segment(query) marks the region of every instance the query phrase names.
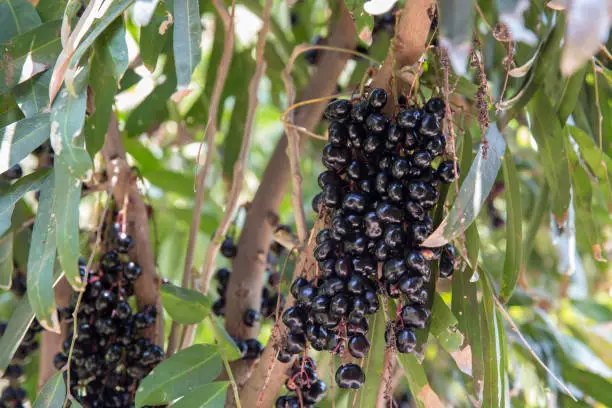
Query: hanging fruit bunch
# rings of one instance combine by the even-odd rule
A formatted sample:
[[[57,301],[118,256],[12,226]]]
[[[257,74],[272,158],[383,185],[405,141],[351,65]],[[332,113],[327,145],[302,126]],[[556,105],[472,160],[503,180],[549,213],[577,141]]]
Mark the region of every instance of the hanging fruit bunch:
[[[432,262],[438,262],[439,277],[450,277],[454,268],[454,248],[450,245],[440,248],[425,248],[420,246],[434,230],[434,223],[429,213],[438,204],[440,184],[455,181],[457,170],[452,160],[445,159],[446,141],[441,124],[445,114],[445,104],[440,98],[432,97],[422,106],[399,106],[396,114],[390,117],[384,111],[388,96],[384,89],[371,89],[367,97],[356,101],[336,100],[327,105],[325,116],[329,121],[328,141],[323,150],[322,161],[327,170],[318,175],[318,183],[322,190],[313,200],[313,209],[319,214],[326,214],[330,221],[316,236],[316,248],[313,255],[318,264],[315,279],[299,277],[292,283],[291,292],[297,303],[283,312],[282,319],[288,330],[288,336],[278,355],[280,361],[288,362],[309,345],[316,350],[326,350],[341,357],[342,362],[334,377],[339,388],[360,388],[366,379],[361,364],[370,347],[368,318],[390,299],[396,299],[398,318],[387,323],[387,346],[405,354],[414,351],[417,343],[415,330],[425,328],[431,314],[429,310],[433,276]]]
[[[114,223],[110,229],[110,247],[100,258],[96,267],[89,271],[83,262],[79,267],[81,278],[88,282],[77,311],[77,336],[73,346],[72,330],[63,342],[63,350],[54,357],[54,364],[57,370],[64,370],[70,359],[70,393],[84,407],[126,407],[133,406],[134,396],[139,383],[154,367],[164,359],[164,350],[142,335],[143,330],[155,324],[157,310],[155,305],[144,306],[141,311],[134,310],[135,303],[131,302],[134,291],[134,285],[141,274],[141,267],[129,257],[128,252],[134,245],[132,237],[127,234],[120,223]],[[73,314],[77,305],[78,296],[75,292],[71,305],[59,311],[60,319],[72,329],[74,322]]]

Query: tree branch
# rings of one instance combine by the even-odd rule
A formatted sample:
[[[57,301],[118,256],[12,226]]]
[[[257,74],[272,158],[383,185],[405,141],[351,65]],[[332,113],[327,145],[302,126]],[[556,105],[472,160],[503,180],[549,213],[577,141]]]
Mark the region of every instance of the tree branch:
[[[209,107],[207,122],[204,134],[207,146],[206,159],[203,167],[198,173],[196,181],[197,185],[189,237],[182,282],[182,287],[189,287],[193,268],[193,258],[201,216],[201,209],[203,202],[206,181],[215,153],[215,138],[217,131],[217,117],[223,89],[228,75],[233,55],[235,41],[234,22],[235,0],[232,1],[231,16],[227,11],[220,0],[213,0],[213,4],[222,21],[225,33],[224,44],[224,49],[221,59]],[[179,329],[178,323],[174,322],[172,326],[167,353],[172,356],[177,346]],[[195,331],[195,325],[190,325],[184,332],[181,349],[192,343],[192,339]],[[208,292],[209,278],[201,277],[199,290],[204,293]]]
[[[113,195],[117,203],[123,203],[126,197],[128,201],[127,220],[127,230],[134,240],[134,247],[129,251],[130,258],[136,261],[142,269],[142,275],[135,281],[134,290],[138,305],[140,309],[147,305],[156,305],[158,311],[156,324],[146,329],[143,335],[160,346],[164,345],[163,328],[163,315],[159,292],[160,280],[156,273],[156,269],[150,237],[147,210],[136,183],[137,179],[132,172],[126,160],[126,154],[121,141],[116,115],[112,112],[104,146],[102,152],[106,166],[106,171],[109,178],[116,176],[117,182],[113,191]]]
[[[276,213],[284,197],[291,175],[291,168],[287,154],[287,137],[283,136],[279,141],[262,177],[260,185],[247,213],[247,219],[238,244],[239,250],[233,264],[233,269],[228,286],[228,293],[240,300],[239,302],[229,302],[226,306],[226,327],[230,334],[243,338],[255,338],[259,328],[250,328],[242,325],[242,313],[248,308],[259,309],[261,300],[261,291],[264,281],[267,254],[278,219]],[[311,100],[333,94],[337,86],[337,81],[349,58],[348,54],[331,51],[324,51],[321,56],[320,61],[308,84],[302,92],[301,100]],[[328,45],[352,50],[356,45],[357,35],[352,17],[342,1],[342,9],[331,29]],[[319,122],[326,104],[322,102],[301,106],[295,113],[295,124],[311,131]],[[259,393],[253,393],[253,389],[259,390],[266,375],[270,355],[265,353],[257,367],[256,375],[250,378],[246,400],[241,391],[241,401],[253,401]],[[234,375],[239,386],[245,384],[253,367],[253,362],[238,361],[233,364]],[[304,136],[299,139],[300,148],[309,137]],[[283,379],[285,374],[280,374]]]

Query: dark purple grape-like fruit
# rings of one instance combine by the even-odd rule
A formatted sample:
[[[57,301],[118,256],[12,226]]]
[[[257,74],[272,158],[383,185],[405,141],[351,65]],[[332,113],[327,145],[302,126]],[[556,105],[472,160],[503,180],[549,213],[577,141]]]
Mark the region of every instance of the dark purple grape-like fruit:
[[[324,398],[327,391],[327,386],[325,382],[321,380],[317,380],[311,384],[309,388],[308,388],[302,392],[302,397],[306,404],[315,404],[320,402]]]
[[[348,344],[348,349],[352,357],[357,358],[363,358],[368,351],[370,347],[370,343],[365,335],[361,334],[357,334],[349,339]]]
[[[331,122],[328,128],[328,140],[331,145],[337,147],[342,147],[346,145],[346,141],[348,138],[348,132],[346,127],[342,124],[338,122]]]
[[[422,116],[420,111],[416,109],[403,109],[398,112],[396,119],[397,124],[400,128],[409,129],[413,128],[417,126]]]
[[[337,99],[328,104],[325,110],[324,115],[328,120],[338,120],[346,118],[351,112],[353,107],[350,101],[342,99]]]
[[[440,98],[436,97],[431,97],[427,102],[425,106],[425,110],[430,113],[436,116],[440,120],[444,118],[445,112],[445,105],[444,101]]]
[[[128,262],[124,264],[123,274],[126,279],[130,281],[134,281],[141,275],[142,271],[140,265],[132,261]]]
[[[453,161],[450,160],[440,163],[436,171],[437,178],[441,181],[445,183],[452,183],[455,179],[454,165]],[[459,172],[459,168],[457,164],[457,172]]]
[[[253,309],[250,308],[246,310],[245,311],[243,315],[243,322],[246,326],[251,327],[255,326],[259,321],[261,317],[260,313],[257,311]]]
[[[407,327],[411,327],[419,329],[425,328],[426,323],[430,316],[431,312],[427,309],[421,306],[417,305],[405,305],[401,310],[401,318],[403,322]]]
[[[133,238],[125,232],[121,232],[117,235],[116,239],[118,250],[121,253],[126,253],[133,247],[134,243]]]
[[[358,389],[362,386],[365,381],[365,375],[362,370],[360,366],[352,363],[348,363],[350,364],[345,364],[339,367],[335,375],[335,379],[337,384],[340,388],[351,389]]]
[[[221,254],[225,257],[229,259],[235,258],[237,254],[238,248],[231,237],[227,236],[226,236],[220,247]]]
[[[455,249],[452,245],[448,244],[443,247],[440,259],[439,267],[440,277],[446,278],[450,277],[453,273],[454,269],[455,255]]]
[[[406,328],[398,328],[396,331],[396,344],[397,350],[401,353],[410,353],[415,349],[417,340],[416,335],[412,329]]]
[[[387,101],[387,94],[385,90],[381,88],[376,88],[371,90],[368,96],[368,106],[374,110],[378,110],[382,109],[385,105]]]

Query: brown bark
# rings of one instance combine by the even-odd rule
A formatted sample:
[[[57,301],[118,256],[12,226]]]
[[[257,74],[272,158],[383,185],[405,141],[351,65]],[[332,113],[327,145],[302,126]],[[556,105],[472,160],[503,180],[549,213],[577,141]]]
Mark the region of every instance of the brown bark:
[[[53,362],[54,356],[61,351],[63,341],[66,337],[68,333],[73,328],[72,324],[67,324],[63,323],[61,326],[61,334],[59,334],[46,330],[41,333],[40,354],[39,364],[38,387],[39,390],[56,372]],[[71,287],[66,278],[61,278],[54,288],[55,299],[57,307],[61,309],[69,306],[73,292]]]
[[[284,135],[279,141],[262,177],[260,186],[249,208],[246,224],[241,234],[238,246],[239,250],[233,264],[233,271],[228,286],[228,301],[226,307],[226,327],[229,333],[240,338],[251,338],[256,337],[259,327],[250,328],[242,325],[242,313],[249,308],[258,309],[261,301],[261,288],[263,287],[267,253],[278,218],[276,214],[286,192],[290,177],[290,166],[287,154],[287,139]],[[345,66],[349,56],[343,53],[327,52],[322,53],[320,60],[309,84],[301,94],[301,100],[309,100],[333,94],[337,86],[337,80]],[[354,49],[357,37],[354,24],[350,15],[343,4],[343,9],[329,37],[329,44],[341,48]],[[326,103],[321,102],[303,106],[297,110],[295,117],[296,125],[312,130],[320,120]],[[241,362],[236,368],[234,375],[239,383],[243,382],[248,375],[247,365]],[[301,137],[301,144],[305,142],[305,137]]]
[[[156,273],[156,269],[150,237],[149,227],[148,212],[137,186],[137,180],[126,160],[126,154],[122,144],[115,114],[111,116],[105,143],[102,149],[102,153],[106,166],[106,171],[111,183],[115,183],[113,194],[115,201],[121,207],[127,197],[127,232],[134,238],[134,244],[129,253],[130,258],[139,264],[142,270],[142,275],[135,281],[134,290],[139,309],[147,305],[156,305],[158,318],[155,325],[145,330],[143,335],[160,346],[164,345],[163,328],[163,313],[161,306],[159,289],[160,285],[160,280]]]

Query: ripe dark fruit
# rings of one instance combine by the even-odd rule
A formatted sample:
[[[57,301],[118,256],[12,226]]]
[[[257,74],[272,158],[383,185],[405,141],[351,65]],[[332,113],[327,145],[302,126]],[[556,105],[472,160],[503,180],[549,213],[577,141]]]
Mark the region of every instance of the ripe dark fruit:
[[[220,250],[223,256],[230,259],[235,257],[237,254],[238,247],[234,244],[232,237],[226,237],[222,243],[221,246]]]
[[[448,243],[443,249],[441,254],[440,259],[439,267],[440,277],[446,278],[450,277],[453,273],[454,269],[455,253],[454,247]]]
[[[361,387],[365,381],[365,375],[362,370],[358,365],[350,363],[340,366],[336,372],[335,377],[336,382],[340,388],[351,389],[357,389]]]
[[[453,161],[447,161],[441,162],[436,171],[436,174],[439,180],[445,183],[452,183],[455,179],[454,165]],[[459,169],[457,166],[457,172]]]
[[[123,273],[124,273],[125,278],[131,281],[135,281],[141,274],[141,270],[140,266],[136,263],[132,261],[130,261],[125,264]]]
[[[118,251],[121,253],[127,253],[131,248],[134,244],[133,239],[131,236],[126,233],[122,232],[120,232],[116,238],[117,245],[118,247]]]
[[[368,99],[368,106],[373,109],[378,110],[382,109],[385,105],[387,101],[387,94],[385,90],[380,88],[374,88],[370,93]]]
[[[261,317],[260,313],[252,309],[248,309],[244,312],[243,317],[243,322],[246,326],[251,327],[255,326],[259,321]]]
[[[401,328],[396,331],[396,344],[397,350],[401,353],[409,353],[413,351],[416,345],[416,335],[412,329],[406,328]]]
[[[352,105],[350,101],[346,100],[338,99],[328,104],[326,108],[324,113],[325,117],[329,120],[337,120],[342,119],[349,115],[352,109]]]
[[[348,349],[351,355],[355,358],[363,358],[370,348],[370,344],[367,338],[362,334],[357,334],[349,339],[348,344]]]
[[[310,404],[315,404],[320,402],[324,398],[327,391],[327,385],[322,380],[318,380],[313,383],[302,393],[302,397],[305,403]]]
[[[421,306],[415,305],[407,305],[402,308],[401,313],[401,317],[404,324],[409,327],[413,327],[419,329],[424,329],[430,314],[431,314],[429,310]]]

